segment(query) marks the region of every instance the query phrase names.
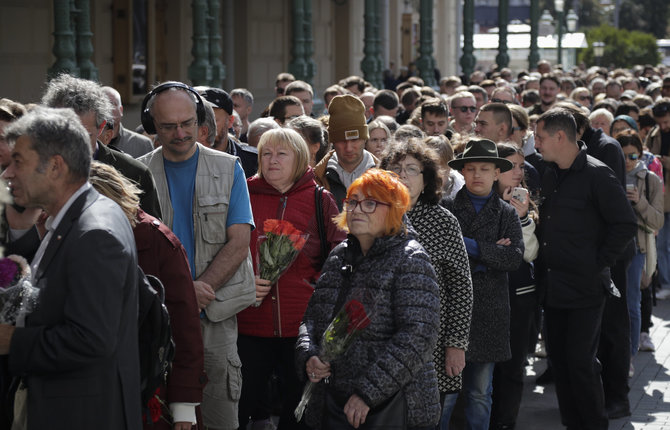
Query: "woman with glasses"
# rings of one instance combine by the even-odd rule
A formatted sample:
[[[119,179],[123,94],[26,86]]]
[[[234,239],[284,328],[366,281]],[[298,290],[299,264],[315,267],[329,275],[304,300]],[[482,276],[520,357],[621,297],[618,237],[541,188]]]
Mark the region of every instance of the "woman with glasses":
[[[373,120],[368,124],[369,138],[365,144],[365,149],[379,159],[380,159],[385,148],[386,148],[391,137],[391,133],[385,124],[377,120]]]
[[[259,173],[247,180],[256,229],[252,232],[249,246],[254,262],[254,267],[258,267],[257,246],[259,236],[264,234],[263,227],[266,220],[273,219],[289,221],[296,229],[309,234],[306,244],[295,260],[275,283],[256,276],[256,307],[250,307],[238,313],[238,349],[242,367],[243,384],[239,406],[240,428],[246,429],[249,420],[262,421],[270,418],[270,411],[263,408],[272,374],[277,373],[282,389],[282,411],[279,422],[279,429],[296,429],[305,428],[296,422],[293,412],[299,401],[304,386],[295,371],[295,344],[299,326],[325,259],[324,253],[343,240],[345,235],[331,220],[339,212],[330,192],[317,193],[313,170],[307,165],[310,158],[308,145],[298,132],[287,128],[269,130],[261,136],[258,146]],[[323,221],[323,230],[319,231],[317,216]],[[321,212],[316,211],[320,202]]]
[[[643,150],[642,143],[637,133],[633,130],[626,130],[619,133],[616,138],[622,148],[626,161],[626,193],[637,217],[638,225],[638,231],[635,238],[636,252],[627,271],[627,299],[630,321],[631,343],[631,356],[635,356],[638,350],[639,345],[641,322],[641,313],[640,309],[641,295],[640,285],[643,271],[647,273],[653,273],[656,265],[654,254],[648,253],[655,249],[654,233],[662,227],[664,222],[663,193],[663,186],[659,177],[647,170],[645,163],[640,160]]]
[[[578,87],[571,91],[569,98],[577,102],[581,105],[585,107],[590,109],[592,105],[592,100],[591,93],[589,89],[585,87]]]
[[[419,139],[412,139],[406,142],[399,142],[394,144],[381,162],[381,167],[396,173],[409,190],[411,208],[407,214],[412,226],[416,229],[420,241],[430,256],[437,275],[440,292],[440,323],[437,346],[433,355],[438,377],[438,384],[441,395],[457,392],[461,389],[461,373],[465,365],[465,350],[467,349],[472,309],[472,285],[468,258],[457,219],[447,210],[439,205],[442,192],[439,160],[436,152]]]
[[[434,430],[440,415],[439,391],[432,356],[438,335],[439,321],[439,294],[435,273],[428,254],[414,238],[415,234],[406,224],[404,215],[410,205],[410,192],[394,173],[372,168],[356,179],[348,189],[343,211],[336,219],[338,225],[349,232],[347,239],[330,253],[304,316],[297,345],[297,366],[316,387],[305,413],[307,423],[316,428],[346,428],[346,422],[356,428],[384,413],[400,428]],[[327,363],[319,358],[322,335],[339,310],[352,299],[360,300],[369,314],[370,323],[343,354]],[[397,413],[399,417],[390,417],[390,413]],[[339,422],[345,425],[334,427]]]

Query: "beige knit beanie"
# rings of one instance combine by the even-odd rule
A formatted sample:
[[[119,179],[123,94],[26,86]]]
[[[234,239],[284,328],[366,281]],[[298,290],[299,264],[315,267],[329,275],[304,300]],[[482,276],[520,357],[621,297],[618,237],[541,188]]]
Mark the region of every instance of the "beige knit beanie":
[[[365,107],[362,101],[356,97],[351,95],[338,95],[333,98],[328,107],[328,112],[330,115],[328,128],[329,140],[331,143],[349,140],[363,139],[365,140],[369,139],[368,127],[366,123],[365,112]]]

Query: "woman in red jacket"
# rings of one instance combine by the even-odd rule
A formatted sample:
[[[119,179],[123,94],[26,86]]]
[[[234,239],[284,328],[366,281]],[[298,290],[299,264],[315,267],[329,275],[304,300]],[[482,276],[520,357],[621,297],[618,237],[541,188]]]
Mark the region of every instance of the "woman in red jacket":
[[[297,229],[310,235],[306,244],[293,263],[274,284],[256,276],[257,306],[248,308],[238,314],[238,351],[242,364],[243,385],[239,408],[240,428],[245,428],[250,418],[257,420],[269,418],[269,411],[263,411],[262,400],[267,398],[267,389],[272,373],[276,371],[280,379],[283,406],[278,429],[294,429],[305,428],[296,423],[293,412],[300,399],[303,384],[298,379],[294,363],[295,344],[299,326],[326,256],[322,251],[321,235],[325,240],[325,247],[328,251],[345,238],[345,233],[337,228],[332,219],[339,212],[332,196],[328,191],[318,192],[312,168],[308,166],[309,150],[303,138],[295,131],[288,129],[276,129],[264,133],[258,145],[259,173],[247,180],[256,229],[252,232],[250,247],[257,268],[257,241],[259,236],[264,234],[262,227],[267,219],[287,220]],[[319,216],[323,222],[323,230],[320,236],[317,220]],[[317,213],[317,198],[320,202],[321,213]]]

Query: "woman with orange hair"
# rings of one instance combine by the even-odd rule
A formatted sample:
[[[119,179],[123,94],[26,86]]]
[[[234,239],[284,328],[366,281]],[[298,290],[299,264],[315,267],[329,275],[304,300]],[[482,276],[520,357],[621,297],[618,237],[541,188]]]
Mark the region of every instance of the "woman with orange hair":
[[[298,369],[304,369],[303,375],[317,386],[307,407],[305,417],[307,424],[316,428],[342,428],[349,426],[365,428],[364,424],[390,412],[397,413],[392,422],[404,429],[434,429],[440,417],[440,406],[436,375],[432,357],[437,338],[439,322],[439,295],[435,272],[428,255],[415,238],[415,233],[406,224],[405,214],[410,204],[409,191],[394,173],[371,168],[349,186],[343,212],[334,220],[349,233],[348,237],[330,253],[304,315],[296,348]],[[367,311],[373,310],[370,323],[343,354],[327,363],[319,358],[322,335],[339,310],[352,299],[360,300]]]

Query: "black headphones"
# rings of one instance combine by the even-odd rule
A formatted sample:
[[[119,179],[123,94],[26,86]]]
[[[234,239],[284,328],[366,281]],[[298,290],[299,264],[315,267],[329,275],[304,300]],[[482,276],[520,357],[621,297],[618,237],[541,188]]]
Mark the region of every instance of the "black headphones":
[[[150,134],[156,134],[156,130],[152,116],[147,106],[149,101],[155,96],[160,93],[171,88],[179,88],[190,92],[195,95],[196,101],[196,115],[198,125],[203,124],[206,117],[206,112],[204,107],[202,98],[199,93],[189,86],[183,83],[175,81],[168,81],[157,86],[151,90],[151,92],[146,95],[142,103],[141,110],[141,122],[145,131]]]

